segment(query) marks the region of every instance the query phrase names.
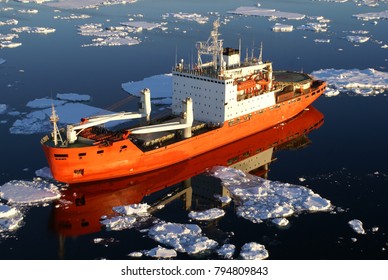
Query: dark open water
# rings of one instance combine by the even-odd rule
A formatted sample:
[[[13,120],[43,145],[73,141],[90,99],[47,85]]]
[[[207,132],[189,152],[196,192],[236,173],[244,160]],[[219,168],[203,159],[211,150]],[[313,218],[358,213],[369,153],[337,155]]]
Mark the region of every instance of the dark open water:
[[[303,185],[331,201],[335,207],[333,211],[321,213],[306,213],[290,218],[290,228],[282,229],[268,223],[254,224],[236,216],[233,203],[224,208],[226,216],[217,222],[201,225],[204,233],[209,237],[221,242],[227,241],[240,247],[245,243],[255,241],[265,245],[272,259],[388,259],[388,223],[386,218],[388,190],[387,140],[388,136],[388,102],[386,93],[378,96],[363,97],[343,94],[334,98],[321,97],[313,106],[324,115],[324,123],[306,136],[309,144],[302,147],[284,145],[275,149],[267,176],[271,180]],[[104,108],[124,98],[121,83],[139,80],[157,74],[169,73],[175,59],[175,52],[189,60],[194,54],[194,42],[206,39],[211,28],[212,16],[208,24],[200,25],[194,22],[177,22],[167,18],[169,32],[145,31],[140,36],[144,43],[131,47],[80,48],[81,44],[90,43],[90,38],[77,35],[76,25],[91,22],[115,25],[128,19],[128,14],[144,14],[143,20],[162,22],[161,15],[168,12],[195,12],[204,14],[208,11],[218,11],[222,17],[228,16],[226,12],[240,6],[255,5],[254,1],[197,1],[190,3],[174,1],[157,2],[144,0],[130,5],[81,11],[93,17],[86,20],[54,20],[51,8],[30,4],[0,3],[0,7],[10,6],[15,8],[14,12],[0,12],[1,20],[15,18],[20,21],[19,26],[49,26],[58,29],[55,33],[45,36],[34,34],[20,34],[21,47],[14,49],[0,49],[0,57],[8,61],[0,67],[0,102],[22,112],[26,111],[25,103],[36,98],[49,97],[59,92],[73,92],[92,95],[91,105]],[[205,209],[215,203],[203,192],[205,188],[217,193],[220,182],[202,173],[204,166],[191,162],[187,162],[177,167],[144,177],[110,181],[103,184],[63,189],[63,194],[78,203],[80,208],[72,207],[65,211],[55,207],[56,203],[43,207],[32,207],[26,211],[22,227],[15,232],[0,238],[0,259],[126,259],[132,251],[148,250],[158,245],[139,228],[119,231],[107,231],[101,228],[98,221],[101,215],[108,214],[111,206],[139,202],[156,203],[188,186],[192,188],[192,199],[188,202],[188,196],[179,196],[163,208],[153,214],[157,218],[172,222],[189,223],[188,209]],[[377,26],[351,18],[351,14],[387,10],[386,3],[377,8],[359,7],[351,3],[331,3],[302,1],[262,1],[262,7],[323,16],[332,20],[328,33],[295,30],[291,33],[274,33],[269,29],[274,23],[264,18],[236,16],[220,29],[226,45],[237,47],[239,36],[247,47],[264,41],[264,58],[273,60],[275,69],[303,70],[307,73],[324,68],[360,69],[371,68],[387,71],[387,50],[371,42],[356,47],[343,39],[345,31],[367,29],[374,39],[387,42],[387,21],[380,20]],[[0,116],[10,121],[0,125],[2,154],[0,185],[12,180],[32,180],[35,170],[47,166],[39,142],[42,135],[11,135],[8,130],[16,118]],[[357,235],[346,223],[355,218],[363,221],[367,235]],[[37,15],[18,14],[16,9],[36,7],[40,10]],[[315,44],[313,38],[331,38],[331,44]],[[214,164],[215,155],[208,155],[200,163]],[[184,254],[178,254],[178,259],[197,258]],[[5,35],[11,27],[2,26],[0,32]],[[182,177],[174,178],[177,170],[182,170]],[[214,254],[198,258],[218,258]],[[94,242],[98,238],[103,238],[102,244]],[[300,22],[288,21],[296,27]],[[136,101],[128,110],[136,108]],[[372,232],[372,227],[378,227],[378,231]],[[263,140],[258,136],[258,143]]]

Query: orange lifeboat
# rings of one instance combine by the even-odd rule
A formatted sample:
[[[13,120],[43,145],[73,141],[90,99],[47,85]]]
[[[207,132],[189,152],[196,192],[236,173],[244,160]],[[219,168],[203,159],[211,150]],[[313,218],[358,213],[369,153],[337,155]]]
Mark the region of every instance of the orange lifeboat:
[[[245,90],[254,88],[256,87],[256,83],[253,79],[249,79],[245,81],[238,82],[237,87],[237,91]]]

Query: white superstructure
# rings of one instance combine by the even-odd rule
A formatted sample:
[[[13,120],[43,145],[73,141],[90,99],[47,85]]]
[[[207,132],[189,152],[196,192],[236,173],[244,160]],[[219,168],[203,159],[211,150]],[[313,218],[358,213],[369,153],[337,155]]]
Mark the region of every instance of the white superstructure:
[[[219,24],[217,20],[213,25],[213,29],[207,42],[197,42],[198,59],[196,67],[188,67],[181,61],[173,70],[173,95],[172,106],[173,114],[177,115],[182,112],[181,101],[192,97],[194,110],[194,119],[200,121],[217,124],[221,124],[227,121],[258,111],[276,104],[275,95],[272,79],[272,66],[271,62],[263,63],[260,57],[247,59],[241,62],[240,50],[229,48],[223,48],[223,41],[218,39],[218,30]],[[211,55],[211,60],[205,63],[202,59],[203,55]]]

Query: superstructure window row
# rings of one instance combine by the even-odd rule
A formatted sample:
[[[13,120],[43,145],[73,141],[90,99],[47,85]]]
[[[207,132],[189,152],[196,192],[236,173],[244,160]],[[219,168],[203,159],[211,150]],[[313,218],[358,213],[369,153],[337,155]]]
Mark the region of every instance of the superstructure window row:
[[[179,76],[187,78],[200,80],[209,82],[221,84],[225,84],[225,82],[223,81],[214,80],[203,78],[192,76],[181,74],[176,74],[174,75]]]

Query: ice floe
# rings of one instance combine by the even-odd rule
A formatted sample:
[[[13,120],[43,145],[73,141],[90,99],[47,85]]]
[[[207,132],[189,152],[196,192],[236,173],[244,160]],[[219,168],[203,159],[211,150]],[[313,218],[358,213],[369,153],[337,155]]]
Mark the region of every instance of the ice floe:
[[[277,19],[279,18],[291,20],[299,20],[303,19],[307,16],[299,13],[295,13],[278,11],[274,9],[264,9],[251,6],[242,6],[233,11],[229,11],[229,13],[234,14],[250,16],[256,16],[267,17],[271,19]]]
[[[19,38],[19,35],[17,34],[1,34],[0,32],[0,41],[11,41],[16,38]]]
[[[122,4],[134,3],[138,1],[136,0],[60,0],[55,2],[47,3],[47,5],[58,9],[85,9],[89,8],[90,9],[97,8],[101,6],[106,6]],[[37,0],[40,1],[42,0]]]
[[[15,9],[12,7],[2,7],[4,8],[0,8],[0,11],[5,11],[3,12],[7,11],[11,11]],[[0,0],[1,3],[3,0]]]
[[[54,105],[55,107],[60,106],[66,103],[66,101],[58,100],[54,100],[46,98],[37,98],[39,99],[32,100],[28,102],[27,102],[26,106],[30,108],[40,109],[43,108],[48,108]]]
[[[68,16],[56,16],[52,17],[55,19],[66,20],[85,19],[91,18],[91,16],[86,14],[81,14],[77,15],[75,14],[71,14]]]
[[[128,229],[132,228],[135,224],[137,220],[136,217],[132,216],[115,216],[110,218],[106,217],[102,217],[100,222],[106,229],[110,230],[119,231],[124,229]]]
[[[129,33],[137,32],[134,28],[121,26],[119,27],[115,27],[103,28],[102,24],[96,23],[91,23],[78,26],[79,35],[97,37],[93,39],[91,44],[83,44],[82,47],[99,46],[112,46],[135,45],[141,43],[141,40],[135,37],[129,36]]]
[[[22,114],[13,124],[9,131],[13,134],[31,134],[48,132],[52,130],[49,118],[51,115],[51,104],[54,103],[56,112],[59,117],[59,126],[74,123],[78,123],[82,118],[95,115],[112,113],[110,111],[80,103],[67,102],[59,100],[54,101],[48,98],[41,98],[29,102],[27,106],[35,108],[44,108],[46,109],[32,111],[26,114]],[[116,123],[110,123],[106,125],[109,127],[118,124]]]
[[[34,27],[24,26],[22,27],[12,28],[11,31],[19,33],[31,33],[46,34],[53,33],[57,30],[55,28],[45,27]]]
[[[15,208],[8,205],[5,205],[0,203],[0,219],[8,218],[14,216],[18,213],[18,210]]]
[[[14,48],[18,47],[22,45],[22,43],[9,41],[0,41],[0,48]]]
[[[204,253],[208,250],[212,250],[216,248],[218,244],[215,240],[210,239],[202,235],[202,230],[198,225],[192,224],[188,224],[170,223],[162,222],[155,225],[149,230],[148,235],[151,238],[160,243],[173,248],[178,252],[187,253],[191,255],[195,254]]]
[[[149,256],[155,258],[164,259],[169,258],[173,258],[177,256],[177,252],[173,249],[169,249],[162,247],[159,244],[158,246],[148,251],[146,251],[143,253],[147,256]]]
[[[148,214],[148,210],[150,207],[149,205],[144,203],[139,203],[141,204],[134,204],[122,206],[118,206],[113,208],[113,212],[114,211],[117,213],[124,215],[128,215],[147,216]]]
[[[0,114],[4,114],[5,113],[7,109],[7,105],[5,104],[0,104]]]
[[[6,200],[8,204],[15,205],[32,205],[41,204],[52,201],[56,200],[60,197],[60,193],[58,187],[53,184],[41,179],[37,178],[32,181],[20,180],[16,180],[10,181],[0,186],[0,198]]]
[[[243,245],[240,252],[240,258],[246,260],[261,260],[265,259],[269,257],[269,254],[264,245],[255,242],[251,242]]]
[[[365,6],[374,7],[379,6],[379,1],[377,0],[353,0],[354,1],[350,1],[353,2],[358,6]],[[349,0],[318,0],[318,1],[322,2],[326,2],[343,3],[350,2]],[[380,1],[383,2],[384,2],[384,0]]]
[[[62,100],[76,102],[83,102],[90,101],[91,99],[90,95],[73,93],[58,93],[56,96],[57,99]]]
[[[51,202],[60,198],[60,194],[59,187],[51,183],[40,178],[35,178],[31,181],[21,180],[12,180],[0,186],[0,198],[8,203],[6,204],[0,203],[0,233],[13,232],[22,226],[22,222],[24,218],[22,211],[23,207],[39,206]]]
[[[35,171],[35,175],[42,178],[49,179],[53,179],[53,177],[51,171],[49,167],[44,167]]]
[[[5,21],[0,21],[0,26],[11,25],[17,25],[19,23],[18,20],[14,19],[10,19]]]
[[[314,39],[314,42],[319,43],[330,43],[330,39]]]
[[[129,229],[135,226],[137,222],[142,220],[143,217],[149,216],[148,210],[150,206],[144,203],[134,204],[122,206],[117,206],[112,209],[117,215],[110,217],[102,217],[100,222],[106,229],[111,230],[119,231],[125,229]]]
[[[224,259],[231,259],[233,256],[235,252],[236,248],[236,246],[232,244],[224,244],[216,251],[218,255],[222,257]]]
[[[151,92],[151,99],[154,104],[160,102],[162,100],[169,101],[163,104],[171,104],[172,88],[172,74],[164,74],[162,75],[157,75],[146,78],[140,81],[123,83],[122,86],[123,90],[131,94],[136,96],[140,96],[141,90],[145,88],[149,88]]]
[[[276,218],[271,221],[271,222],[280,227],[285,227],[289,225],[289,220],[285,218]]]
[[[300,212],[307,211],[313,212],[330,210],[332,206],[330,201],[321,197],[306,187],[273,181],[267,180],[250,174],[246,174],[239,170],[226,167],[215,167],[210,171],[213,176],[221,179],[223,186],[229,190],[237,206],[237,215],[258,224],[264,220],[287,217]]]
[[[38,10],[36,9],[22,9],[18,10],[19,13],[30,14],[37,14],[38,12]]]
[[[54,0],[15,0],[16,2],[27,3],[34,3],[41,4],[46,2],[50,2]]]
[[[209,17],[201,15],[202,14],[192,13],[188,13],[180,12],[178,13],[167,13],[162,15],[162,18],[165,19],[170,18],[168,17],[173,17],[174,19],[188,21],[192,21],[196,22],[200,24],[204,24],[208,22],[209,18]]]
[[[23,215],[22,214],[17,208],[7,205],[1,204],[0,202],[0,233],[13,231],[19,228],[21,223],[23,219]]]
[[[302,30],[306,30],[316,32],[327,32],[328,28],[328,25],[326,23],[322,23],[310,22],[303,25],[297,27],[297,29]]]
[[[363,229],[363,224],[360,220],[356,219],[354,219],[348,222],[349,225],[356,233],[361,234],[366,234],[364,228]]]
[[[190,211],[188,215],[191,219],[199,221],[208,221],[217,219],[222,217],[225,215],[225,211],[221,209],[215,208],[211,208],[213,209],[210,209],[202,211]]]
[[[370,38],[371,37],[363,36],[358,36],[348,35],[350,36],[346,36],[346,38],[349,42],[358,44],[367,42]]]
[[[272,27],[272,30],[275,32],[292,32],[293,30],[293,25],[289,25],[277,23]]]
[[[341,92],[349,92],[355,94],[359,94],[365,96],[371,95],[375,95],[383,92],[388,89],[388,73],[379,71],[371,68],[362,70],[358,69],[334,69],[323,69],[310,73],[317,78],[327,81],[328,85],[328,89],[326,94],[330,96],[337,95]]]
[[[128,254],[129,257],[138,258],[142,257],[143,255],[143,253],[141,252],[135,251],[137,252],[132,252]]]
[[[215,197],[217,200],[224,204],[228,204],[233,200],[228,196],[221,196],[218,194],[216,194]]]
[[[371,12],[358,14],[354,14],[353,17],[358,18],[356,19],[367,21],[384,19],[388,19],[388,10],[384,10],[386,11],[376,12]]]
[[[131,21],[127,22],[121,22],[120,24],[123,26],[128,26],[134,28],[136,28],[138,31],[143,30],[152,30],[156,28],[163,28],[161,27],[165,24],[151,22],[141,21]]]

